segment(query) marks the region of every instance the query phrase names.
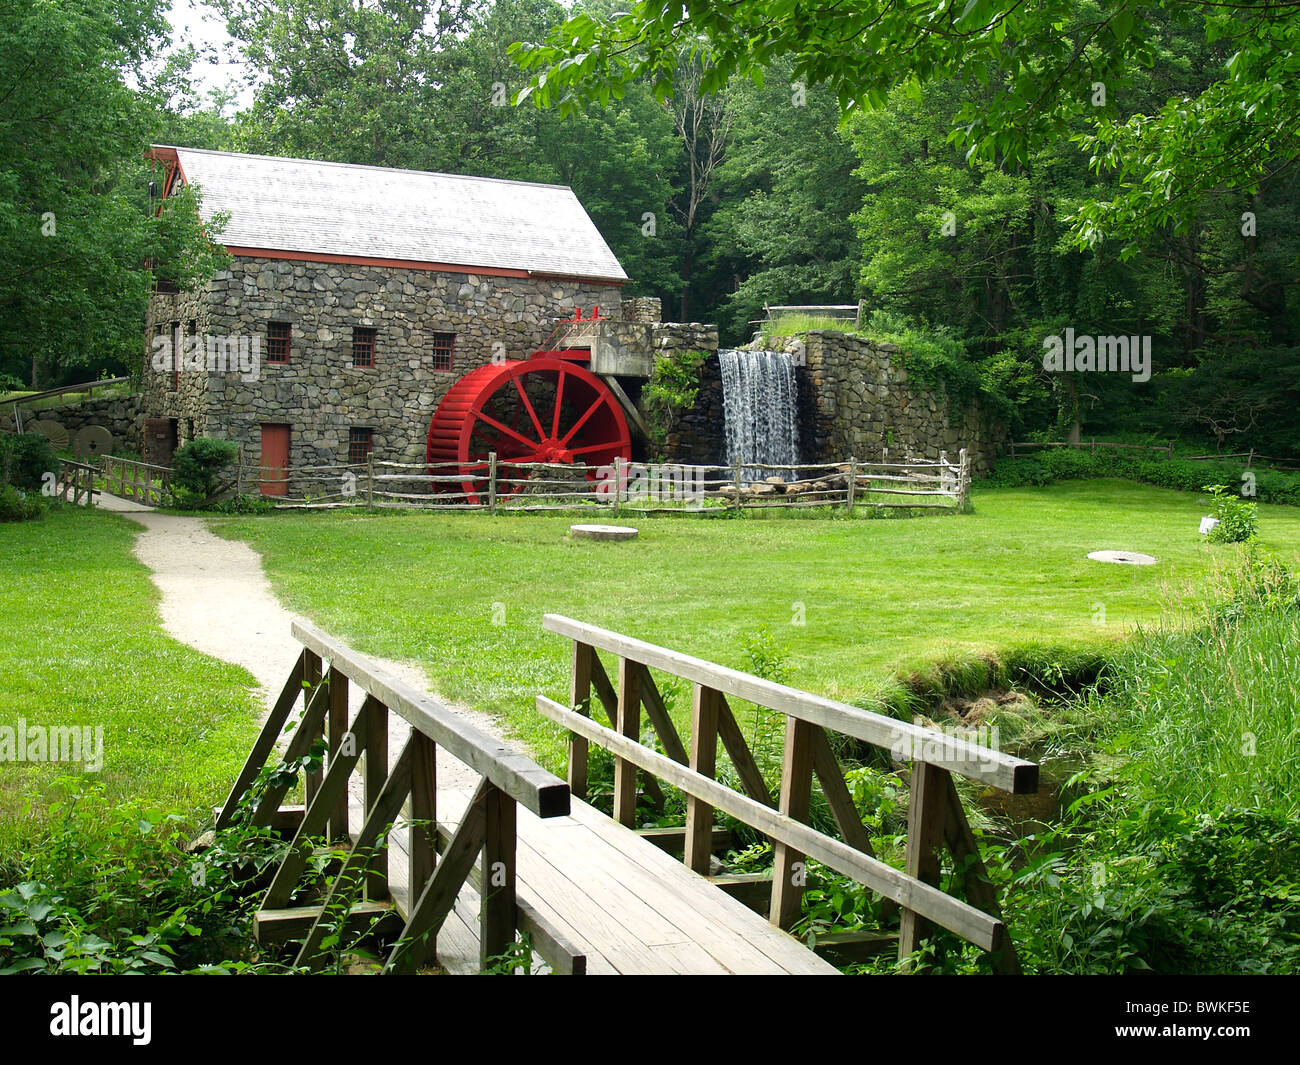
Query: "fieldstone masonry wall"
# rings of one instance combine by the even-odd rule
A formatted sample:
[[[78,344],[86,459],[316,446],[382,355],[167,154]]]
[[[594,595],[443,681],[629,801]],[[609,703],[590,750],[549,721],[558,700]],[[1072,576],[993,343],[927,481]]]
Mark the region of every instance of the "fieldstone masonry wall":
[[[63,427],[71,440],[86,425],[99,425],[113,434],[116,447],[139,452],[144,417],[141,396],[137,393],[133,395],[84,400],[79,403],[38,410],[21,407],[24,427],[28,427],[35,421],[54,421]],[[0,411],[0,432],[11,432],[13,428],[12,408]]]
[[[572,317],[575,308],[618,304],[618,286],[558,279],[524,278],[237,257],[230,269],[217,274],[204,292],[194,297],[156,296],[148,322],[150,340],[161,323],[197,321],[199,332],[220,337],[259,339],[261,358],[257,380],[247,382],[239,372],[181,374],[182,387],[170,392],[167,376],[145,367],[146,408],[152,417],[194,418],[194,432],[237,441],[245,448],[245,461],[258,461],[262,424],[289,424],[292,466],[337,464],[347,460],[350,429],[371,428],[374,457],[401,462],[421,462],[431,415],[451,385],[471,369],[493,360],[520,358],[543,345],[559,318]],[[289,362],[268,363],[267,333],[270,322],[289,322],[292,332]],[[367,368],[352,366],[353,327],[376,329],[375,366]],[[435,332],[456,334],[451,371],[434,369],[432,346]]]
[[[797,372],[800,401],[800,431],[804,462],[839,461],[851,456],[867,461],[881,461],[887,448],[891,459],[907,456],[934,459],[945,449],[954,461],[960,448],[968,449],[973,471],[982,472],[991,467],[998,445],[1008,440],[1006,426],[985,414],[977,401],[957,411],[943,390],[912,379],[896,358],[898,347],[834,331],[816,331],[774,342],[779,350],[789,352],[802,363]]]

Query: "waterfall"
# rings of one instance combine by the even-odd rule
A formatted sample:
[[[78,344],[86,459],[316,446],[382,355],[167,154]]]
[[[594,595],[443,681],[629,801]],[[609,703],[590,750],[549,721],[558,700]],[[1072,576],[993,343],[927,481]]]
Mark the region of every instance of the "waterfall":
[[[787,467],[799,463],[795,365],[790,355],[779,352],[720,349],[719,356],[723,387],[726,446],[728,463],[742,463],[742,480],[759,482],[770,476],[782,476],[786,481],[796,479],[795,472]],[[759,463],[780,467],[775,470],[760,470],[752,467]]]

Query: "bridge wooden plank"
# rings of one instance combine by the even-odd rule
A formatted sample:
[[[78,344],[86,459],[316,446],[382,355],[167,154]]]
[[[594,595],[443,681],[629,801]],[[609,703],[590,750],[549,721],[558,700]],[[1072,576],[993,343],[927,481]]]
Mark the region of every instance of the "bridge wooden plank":
[[[643,870],[648,878],[640,883],[659,885],[655,898],[667,894],[688,900],[693,912],[686,920],[689,930],[694,931],[701,916],[714,929],[739,938],[767,956],[771,963],[785,972],[834,974],[835,969],[818,959],[796,939],[771,925],[761,916],[657,848],[648,848],[636,835],[616,831],[619,827],[599,812],[583,804],[576,804],[572,816],[586,825]]]

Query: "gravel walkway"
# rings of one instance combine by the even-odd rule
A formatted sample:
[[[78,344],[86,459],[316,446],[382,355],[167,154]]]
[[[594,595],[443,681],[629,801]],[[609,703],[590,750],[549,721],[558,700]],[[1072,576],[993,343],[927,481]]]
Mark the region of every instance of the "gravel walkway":
[[[291,635],[290,625],[296,616],[284,608],[274,596],[257,553],[245,543],[221,539],[209,531],[202,519],[161,513],[105,495],[100,505],[144,526],[135,544],[135,555],[149,568],[162,597],[160,607],[164,629],[174,638],[212,656],[245,667],[259,682],[263,705],[269,710],[301,648]],[[471,788],[478,782],[477,774],[439,748],[438,787]],[[418,666],[375,658],[378,663],[420,691],[431,691],[426,677]],[[503,733],[492,718],[468,707],[448,705],[476,726],[500,739]],[[390,757],[396,759],[410,729],[400,717],[390,714]],[[360,705],[361,694],[355,685],[350,686],[353,711]]]

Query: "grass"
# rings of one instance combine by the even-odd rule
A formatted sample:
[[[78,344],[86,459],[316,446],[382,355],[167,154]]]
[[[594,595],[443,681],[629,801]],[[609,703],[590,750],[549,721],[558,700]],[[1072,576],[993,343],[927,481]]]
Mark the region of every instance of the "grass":
[[[21,408],[24,413],[35,411],[55,409],[66,406],[78,405],[88,399],[100,399],[124,397],[131,394],[132,387],[129,381],[96,389],[92,392],[69,392],[37,400],[22,402]],[[0,406],[11,404],[16,401],[23,401],[25,397],[39,394],[31,389],[0,393]]]
[[[749,667],[744,641],[765,627],[787,653],[795,686],[850,701],[874,698],[896,672],[1034,643],[1062,649],[1105,645],[1159,617],[1165,600],[1195,595],[1194,584],[1236,549],[1206,546],[1195,530],[1206,505],[1194,495],[1118,481],[1069,482],[1046,489],[977,490],[972,515],[893,521],[644,520],[640,539],[626,544],[568,540],[566,517],[487,518],[481,515],[278,514],[268,519],[213,519],[218,534],[248,541],[263,555],[274,586],[288,605],[367,653],[419,662],[438,693],[498,714],[552,768],[562,764],[560,732],[535,715],[534,695],[562,696],[567,686],[567,646],[539,628],[543,613],[561,613],[732,666]],[[1260,506],[1264,544],[1293,562],[1300,547],[1300,510]],[[1129,549],[1154,554],[1161,564],[1147,567],[1107,565],[1085,559],[1096,549]],[[674,712],[681,721],[689,711],[682,698]]]
[[[790,313],[762,323],[760,330],[764,342],[778,338],[784,338],[803,334],[812,331],[822,331],[829,330],[857,334],[857,322],[855,317],[842,318],[804,313]]]
[[[103,726],[103,768],[92,775],[74,763],[0,763],[0,856],[11,856],[38,832],[50,805],[91,777],[109,800],[131,800],[196,815],[223,797],[252,741],[259,711],[250,675],[241,668],[214,660],[168,637],[160,627],[155,590],[144,567],[130,553],[138,527],[119,516],[56,505],[44,520],[0,525],[0,612],[6,620],[5,638],[0,641],[0,725]]]

